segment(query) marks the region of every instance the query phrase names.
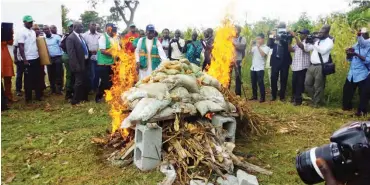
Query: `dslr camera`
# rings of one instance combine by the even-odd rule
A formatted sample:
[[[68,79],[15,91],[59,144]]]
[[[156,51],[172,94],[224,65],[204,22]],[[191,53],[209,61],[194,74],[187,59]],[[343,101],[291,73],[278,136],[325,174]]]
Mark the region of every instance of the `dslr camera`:
[[[307,35],[306,42],[306,43],[310,44],[314,44],[316,38],[317,40],[319,37],[317,32],[314,32],[314,33]]]
[[[291,43],[293,39],[293,34],[292,36],[290,32],[286,32],[288,31],[284,28],[278,28],[277,31],[277,38],[281,41],[279,42],[286,43]]]
[[[354,48],[347,48],[346,51],[346,55],[347,59],[351,59],[355,56],[355,52]]]
[[[329,167],[337,181],[344,183],[356,181],[356,185],[365,185],[369,184],[370,180],[370,122],[354,122],[349,125],[334,132],[330,139],[331,143],[320,147],[313,148],[300,154],[296,158],[296,169],[302,181],[307,184],[315,184],[325,181],[322,174],[316,163],[316,159],[320,158],[326,161]]]

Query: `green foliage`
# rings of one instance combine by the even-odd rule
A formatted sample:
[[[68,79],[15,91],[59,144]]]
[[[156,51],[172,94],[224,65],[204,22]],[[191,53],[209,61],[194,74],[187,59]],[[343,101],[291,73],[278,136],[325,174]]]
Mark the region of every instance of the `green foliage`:
[[[84,27],[84,30],[87,31],[89,27],[89,24],[92,22],[96,23],[102,26],[103,24],[104,26],[104,20],[101,16],[100,18],[98,12],[94,11],[85,11],[84,13],[80,15],[80,20],[81,20]]]
[[[269,31],[273,30],[278,25],[279,21],[278,19],[272,19],[264,17],[263,17],[261,21],[259,21],[252,25],[253,28],[252,31],[253,34],[252,35],[256,36],[257,34],[262,33],[266,35]]]
[[[62,15],[62,26],[64,31],[68,30],[67,23],[71,20],[67,17],[69,12],[69,9],[64,6],[66,5],[61,5]]]
[[[348,13],[348,21],[352,28],[356,29],[357,30],[361,28],[362,27],[370,26],[370,3],[366,4],[368,5],[360,6],[356,7],[349,12]]]
[[[313,30],[313,24],[309,17],[308,16],[306,12],[302,13],[297,22],[293,23],[291,26],[291,30],[296,31],[302,30],[303,29],[307,29],[311,31]]]

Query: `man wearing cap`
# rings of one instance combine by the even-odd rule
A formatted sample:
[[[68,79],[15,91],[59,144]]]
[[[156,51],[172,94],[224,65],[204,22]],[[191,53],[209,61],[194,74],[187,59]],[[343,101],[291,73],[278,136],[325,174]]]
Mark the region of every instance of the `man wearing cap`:
[[[71,71],[74,76],[75,82],[74,87],[73,98],[71,102],[72,105],[76,105],[81,103],[83,101],[88,101],[88,67],[87,69],[89,54],[87,45],[85,41],[82,37],[81,34],[83,30],[83,26],[81,22],[77,22],[73,24],[73,31],[68,37],[66,41],[67,52],[69,57],[69,64]]]
[[[139,79],[142,79],[150,75],[152,71],[156,69],[159,65],[162,59],[163,60],[167,60],[166,54],[165,53],[160,42],[159,42],[157,38],[154,37],[155,31],[155,29],[153,25],[149,24],[146,28],[146,37],[140,38],[138,42],[137,47],[135,51],[135,57],[137,64],[139,68]]]
[[[99,48],[99,39],[101,36],[101,34],[96,31],[96,23],[92,22],[89,25],[89,30],[82,35],[88,46],[89,50],[90,60],[88,69],[89,71],[89,78],[91,90],[96,91],[98,87],[99,82],[99,78],[97,72],[97,52]]]
[[[113,28],[115,27],[113,23],[108,23],[106,26],[106,31],[99,39],[99,48],[97,54],[97,68],[99,76],[100,83],[98,89],[95,99],[95,100],[98,104],[102,100],[105,90],[109,90],[112,85],[112,82],[110,77],[113,73],[111,66],[114,64],[114,60],[112,56],[111,48],[115,42]]]
[[[61,38],[59,35],[53,34],[52,34],[50,29],[46,24],[43,28],[43,30],[45,34],[45,38],[47,46],[51,60],[51,65],[47,65],[47,69],[50,85],[50,86],[52,93],[60,95],[62,94],[62,88],[63,84],[62,84],[64,76],[63,75],[63,71],[64,71],[61,57],[63,53],[60,47]]]
[[[304,30],[299,31],[300,37],[299,39],[294,32],[290,32],[294,37],[296,41],[296,45],[292,46],[294,47],[289,47],[289,51],[294,52],[294,57],[293,59],[291,68],[293,72],[292,79],[292,103],[297,106],[302,104],[302,94],[304,91],[304,86],[305,78],[307,70],[310,65],[310,53],[305,46],[309,43],[306,43],[306,39],[310,31],[306,29],[302,29]]]
[[[185,45],[185,40],[180,37],[181,36],[181,32],[180,30],[176,30],[175,33],[175,37],[170,41],[169,50],[169,56],[170,60],[179,60],[184,57],[182,52]]]
[[[131,24],[129,28],[129,31],[124,37],[126,43],[125,46],[126,51],[129,51],[133,53],[135,50],[135,48],[133,44],[134,40],[140,36],[136,29],[136,28],[135,24]]]
[[[367,107],[369,100],[370,90],[370,45],[364,43],[369,40],[369,35],[366,29],[362,29],[361,34],[358,38],[358,42],[351,48],[353,50],[347,50],[347,59],[350,63],[350,68],[343,89],[343,110],[352,110],[352,100],[355,92],[358,87],[359,89],[360,99],[359,104],[356,115],[358,116],[367,115]]]
[[[17,39],[21,57],[22,57],[25,69],[24,78],[25,97],[26,103],[30,103],[32,100],[32,90],[34,90],[36,95],[36,100],[41,100],[42,92],[41,85],[40,87],[41,81],[41,72],[42,74],[37,46],[36,41],[36,32],[31,29],[33,25],[33,19],[30,15],[23,16],[24,27],[19,33]]]
[[[73,24],[70,20],[67,24],[68,29],[67,31],[62,38],[61,41],[60,47],[61,47],[63,51],[62,60],[65,66],[66,70],[66,80],[65,87],[66,91],[65,98],[67,100],[71,100],[73,97],[74,79],[74,77],[71,71],[69,63],[69,59],[66,46],[66,40],[71,33],[73,33]]]

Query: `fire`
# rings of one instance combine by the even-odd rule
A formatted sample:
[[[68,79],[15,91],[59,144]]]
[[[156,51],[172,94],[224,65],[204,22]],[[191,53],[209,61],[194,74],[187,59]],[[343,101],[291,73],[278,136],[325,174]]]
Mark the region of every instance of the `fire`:
[[[129,115],[122,112],[128,109],[127,105],[125,105],[121,99],[121,94],[126,91],[130,89],[135,83],[137,77],[136,64],[135,60],[134,53],[125,51],[124,47],[121,50],[119,44],[114,44],[110,50],[112,55],[115,59],[115,63],[112,67],[113,72],[112,81],[113,85],[111,89],[106,91],[105,100],[110,105],[110,109],[109,114],[112,119],[112,135],[118,130],[121,134],[124,137],[128,136],[129,132],[127,129],[123,130],[119,129],[122,121]],[[125,47],[126,40],[122,39],[121,42],[121,46]]]
[[[216,31],[214,43],[212,53],[211,65],[210,65],[207,73],[215,78],[226,88],[228,88],[230,81],[230,74],[234,59],[235,55],[235,49],[233,43],[233,38],[235,37],[236,33],[234,25],[232,23],[230,16],[226,16],[222,22],[222,25]]]

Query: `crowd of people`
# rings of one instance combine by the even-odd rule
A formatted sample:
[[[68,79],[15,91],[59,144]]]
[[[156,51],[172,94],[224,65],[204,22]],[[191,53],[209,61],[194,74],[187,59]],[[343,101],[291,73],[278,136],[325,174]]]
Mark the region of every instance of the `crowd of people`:
[[[41,101],[46,87],[45,82],[45,67],[47,72],[52,94],[61,95],[65,94],[65,98],[73,105],[77,105],[84,101],[88,101],[88,94],[94,92],[96,102],[101,102],[105,91],[112,86],[111,78],[114,61],[111,50],[114,45],[125,47],[122,51],[134,53],[138,68],[139,79],[143,79],[156,69],[163,60],[178,60],[186,58],[206,71],[211,62],[214,37],[214,30],[209,28],[204,31],[204,39],[198,39],[198,32],[194,31],[191,36],[191,40],[185,41],[180,30],[176,30],[172,39],[169,29],[163,29],[160,37],[153,24],[149,24],[145,30],[138,30],[134,24],[129,25],[128,34],[122,35],[117,34],[117,26],[111,23],[106,24],[103,33],[98,32],[98,25],[93,22],[89,25],[88,31],[83,34],[83,25],[79,22],[69,22],[67,32],[63,35],[57,34],[57,28],[53,25],[44,25],[41,30],[34,22],[31,16],[23,16],[24,26],[15,37],[14,42],[2,42],[2,76],[4,80],[4,95],[12,102],[11,79],[14,74],[11,59],[4,48],[8,45],[14,45],[14,61],[16,65],[16,96],[22,96],[22,80],[24,80],[24,91],[26,103],[32,103],[32,91],[35,91],[35,100]],[[265,69],[268,73],[271,92],[271,101],[276,101],[279,96],[281,101],[285,101],[289,72],[291,67],[292,73],[292,103],[297,106],[302,104],[302,94],[306,91],[311,98],[313,106],[318,107],[323,101],[324,92],[326,82],[327,70],[335,70],[331,55],[335,40],[329,35],[330,25],[323,26],[319,33],[313,39],[309,30],[303,29],[297,33],[286,30],[285,24],[280,24],[277,29],[268,33],[268,40],[262,32],[251,43],[251,49],[246,51],[247,41],[241,34],[241,26],[235,26],[236,36],[232,41],[235,48],[235,57],[230,67],[235,75],[235,93],[240,96],[243,90],[242,83],[242,64],[246,56],[250,55],[252,59],[250,71],[252,94],[251,100],[258,100],[262,103],[266,101],[265,79]],[[369,35],[367,29],[363,29],[358,34],[356,45],[347,51],[350,68],[343,91],[343,110],[352,110],[352,99],[357,88],[359,88],[360,102],[357,111],[357,115],[363,115],[367,113],[367,107],[369,99],[370,79],[369,75],[370,67],[370,44]],[[37,42],[38,38],[45,39],[50,63],[46,66],[41,65]],[[121,38],[127,41],[124,46],[120,45]],[[201,54],[204,54],[203,66],[201,62]],[[291,45],[294,39],[295,44]],[[258,87],[260,92],[258,97]]]

